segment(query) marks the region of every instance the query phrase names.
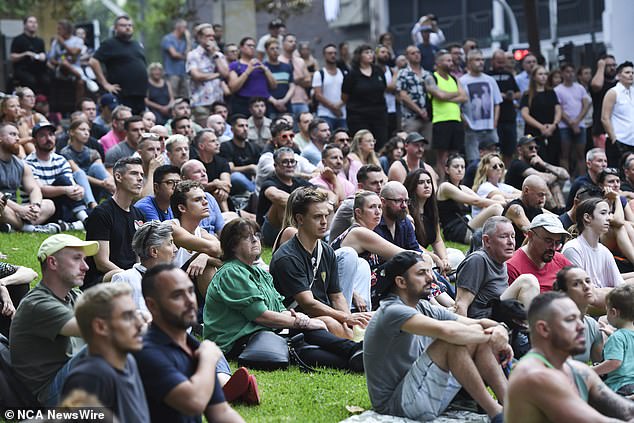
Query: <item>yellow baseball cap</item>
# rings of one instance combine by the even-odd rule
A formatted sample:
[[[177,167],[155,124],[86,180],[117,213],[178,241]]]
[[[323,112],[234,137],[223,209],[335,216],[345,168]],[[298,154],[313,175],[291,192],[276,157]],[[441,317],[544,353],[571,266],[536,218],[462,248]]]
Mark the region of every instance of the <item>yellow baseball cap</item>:
[[[47,239],[43,241],[39,248],[37,256],[39,261],[43,262],[48,256],[52,255],[66,247],[77,247],[82,248],[86,256],[94,256],[97,252],[99,248],[99,245],[97,241],[84,241],[74,236],[66,234],[57,234],[47,238]]]

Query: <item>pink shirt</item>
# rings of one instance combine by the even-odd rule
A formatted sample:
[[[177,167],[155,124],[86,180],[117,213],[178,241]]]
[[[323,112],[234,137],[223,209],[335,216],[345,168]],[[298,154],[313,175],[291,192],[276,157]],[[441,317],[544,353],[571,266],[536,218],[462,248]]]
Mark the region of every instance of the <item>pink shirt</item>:
[[[339,173],[337,176],[340,184],[343,184],[345,195],[347,197],[355,193],[355,187],[352,183],[348,181],[342,173]],[[329,190],[334,192],[334,186],[327,181],[320,175],[312,178],[309,182],[315,185],[323,187]]]
[[[119,138],[113,130],[110,130],[109,132],[102,137],[99,141],[102,146],[103,146],[104,152],[104,153],[122,141],[125,137]]]

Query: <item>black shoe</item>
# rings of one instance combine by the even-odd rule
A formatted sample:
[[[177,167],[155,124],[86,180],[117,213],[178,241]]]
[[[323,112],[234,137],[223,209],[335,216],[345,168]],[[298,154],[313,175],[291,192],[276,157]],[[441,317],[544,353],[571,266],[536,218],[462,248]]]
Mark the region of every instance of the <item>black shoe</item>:
[[[352,354],[352,355],[349,360],[349,366],[348,366],[351,371],[357,373],[363,373],[364,371],[363,354],[363,350],[361,347],[359,350]]]
[[[10,233],[12,232],[12,228],[10,224],[8,223],[4,223],[0,224],[0,233]]]

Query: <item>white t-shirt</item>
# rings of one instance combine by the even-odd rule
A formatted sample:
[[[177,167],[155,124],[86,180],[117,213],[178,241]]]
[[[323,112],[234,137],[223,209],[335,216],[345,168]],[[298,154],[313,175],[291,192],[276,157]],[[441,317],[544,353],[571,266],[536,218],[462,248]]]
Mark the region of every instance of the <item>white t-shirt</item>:
[[[603,244],[599,243],[596,249],[590,246],[583,236],[580,236],[567,242],[562,249],[562,253],[575,265],[584,269],[590,277],[595,287],[616,287],[624,283],[624,281],[616,265],[613,255]]]
[[[341,89],[343,82],[344,76],[341,70],[338,67],[335,75],[330,75],[324,67],[322,70],[324,75],[324,81],[322,82],[321,72],[318,71],[314,73],[312,83],[313,88],[318,87],[322,87],[322,95],[329,101],[333,103],[337,103],[341,101]],[[320,103],[319,102],[317,109],[317,115],[321,117],[337,118],[330,110]],[[344,104],[341,109],[342,113],[341,119],[346,119],[346,108]]]
[[[496,190],[500,191],[504,194],[513,194],[517,190],[510,185],[500,182],[499,182],[497,186],[492,184],[492,183],[487,181],[480,185],[477,191],[477,195],[483,198],[487,198],[487,197],[491,192]],[[474,218],[480,213],[482,209],[480,207],[472,206],[472,217]]]
[[[465,89],[470,100],[461,105],[462,113],[471,130],[477,131],[482,130],[490,130],[494,129],[494,107],[502,102],[502,98],[496,81],[488,75],[482,74],[476,77],[467,73],[458,79]]]

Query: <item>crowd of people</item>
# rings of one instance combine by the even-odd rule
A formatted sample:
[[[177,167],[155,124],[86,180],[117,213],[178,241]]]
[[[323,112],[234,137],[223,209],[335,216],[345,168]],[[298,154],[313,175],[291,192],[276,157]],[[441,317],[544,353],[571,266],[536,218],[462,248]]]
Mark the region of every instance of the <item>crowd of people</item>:
[[[348,43],[323,45],[321,60],[276,18],[261,38],[244,37],[237,44],[223,40],[222,25],[177,20],[161,42],[162,62],[147,64],[143,47],[135,39],[132,18],[117,16],[113,34],[93,52],[86,48],[83,32],[67,21],[58,22],[57,35],[47,54],[35,16],[24,18],[24,31],[10,46],[16,91],[1,98],[0,112],[0,231],[50,233],[37,252],[43,278],[30,290],[37,273],[18,264],[0,264],[0,334],[8,339],[11,378],[26,389],[22,404],[52,406],[79,390],[94,396],[122,421],[243,421],[229,403],[260,404],[258,383],[245,366],[232,371],[226,359],[274,366],[262,345],[292,357],[305,368],[323,366],[365,373],[370,399],[377,412],[427,421],[441,415],[462,387],[493,422],[584,421],[626,421],[634,419],[634,126],[634,65],[605,54],[593,69],[566,63],[548,73],[541,55],[528,53],[517,67],[511,54],[498,49],[487,59],[473,39],[448,45],[434,15],[425,15],[412,28],[412,45],[395,46],[388,32],[375,44],[360,44],[350,55]],[[50,87],[58,77],[75,81],[76,110],[65,117],[48,106]],[[472,245],[467,255],[446,245],[446,241]],[[263,245],[273,249],[270,264],[261,259]],[[85,230],[85,241],[63,232]]]

